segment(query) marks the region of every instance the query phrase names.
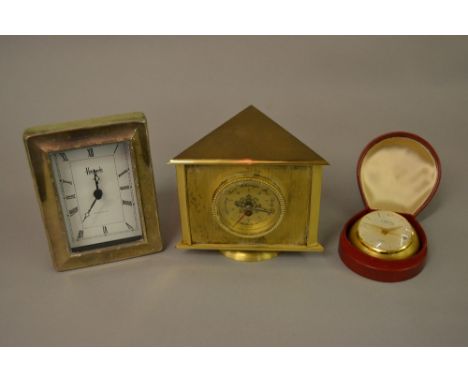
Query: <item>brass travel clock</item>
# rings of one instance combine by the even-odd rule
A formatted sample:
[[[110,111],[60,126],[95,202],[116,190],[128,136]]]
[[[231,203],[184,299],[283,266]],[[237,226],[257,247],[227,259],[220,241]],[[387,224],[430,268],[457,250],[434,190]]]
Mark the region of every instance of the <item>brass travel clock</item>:
[[[417,275],[424,267],[427,255],[428,242],[425,232],[416,217],[432,199],[438,188],[441,177],[441,165],[439,157],[430,143],[421,137],[412,133],[399,131],[385,134],[374,139],[365,147],[358,160],[357,173],[358,183],[365,208],[350,219],[344,226],[340,236],[339,247],[340,256],[345,265],[358,274],[377,281],[392,282],[407,280]]]
[[[182,239],[177,248],[220,250],[225,255],[233,259],[243,261],[256,261],[273,258],[280,251],[322,251],[323,247],[318,243],[318,228],[322,172],[322,168],[327,162],[271,119],[251,105],[170,161],[176,166],[182,229]]]
[[[162,249],[150,152],[145,116],[141,112],[33,128],[24,131],[24,140],[48,237],[55,268],[60,271],[109,262],[156,252]]]

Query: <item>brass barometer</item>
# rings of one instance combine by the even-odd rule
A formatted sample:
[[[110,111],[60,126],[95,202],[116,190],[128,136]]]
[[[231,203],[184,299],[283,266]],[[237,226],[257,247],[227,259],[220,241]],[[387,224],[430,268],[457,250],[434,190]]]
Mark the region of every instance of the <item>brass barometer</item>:
[[[327,162],[271,119],[251,105],[170,161],[176,166],[183,240],[176,247],[186,249],[220,250],[227,257],[241,261],[258,261],[273,258],[279,251],[320,251],[324,249],[317,240],[322,174],[322,168]]]

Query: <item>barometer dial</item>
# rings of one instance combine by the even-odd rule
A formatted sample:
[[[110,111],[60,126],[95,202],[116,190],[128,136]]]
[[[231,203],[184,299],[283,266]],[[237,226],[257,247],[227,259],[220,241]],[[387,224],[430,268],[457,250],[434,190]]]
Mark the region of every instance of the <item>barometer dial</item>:
[[[254,177],[245,177],[232,180],[222,183],[214,194],[213,203],[213,213],[220,226],[229,233],[240,237],[253,238],[263,236],[274,230],[280,223],[285,212],[285,201],[278,187],[272,182],[264,178]]]

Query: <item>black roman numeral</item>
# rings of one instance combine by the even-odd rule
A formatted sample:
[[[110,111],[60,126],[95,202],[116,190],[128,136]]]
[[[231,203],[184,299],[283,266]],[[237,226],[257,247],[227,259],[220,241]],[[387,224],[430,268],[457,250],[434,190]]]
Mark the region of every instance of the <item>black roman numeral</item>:
[[[107,225],[106,227],[104,224],[103,229],[104,236],[105,235],[109,234],[108,233]]]
[[[83,230],[79,230],[77,237],[77,239],[75,240],[79,241],[83,238],[84,234]]]
[[[122,200],[122,204],[124,205],[131,206],[134,204],[130,201]]]
[[[128,185],[124,185],[126,186],[120,186],[120,190],[127,190],[131,187]]]
[[[128,171],[129,173],[129,169],[128,168],[126,169],[119,174],[118,173],[118,177],[120,177],[127,173]]]
[[[94,152],[93,148],[87,148],[89,158],[90,157],[94,157]]]
[[[59,154],[63,160],[64,161],[68,161],[68,158],[66,154],[64,153],[59,153]]]
[[[119,146],[119,144],[117,144],[114,150],[113,154],[115,154]]]
[[[130,231],[134,231],[135,230],[129,223],[125,223],[128,228]]]
[[[78,212],[78,207],[74,207],[73,209],[69,210],[69,214],[70,218],[72,216]]]
[[[65,199],[68,200],[75,199],[76,197],[76,195],[74,194],[70,195],[65,196]]]

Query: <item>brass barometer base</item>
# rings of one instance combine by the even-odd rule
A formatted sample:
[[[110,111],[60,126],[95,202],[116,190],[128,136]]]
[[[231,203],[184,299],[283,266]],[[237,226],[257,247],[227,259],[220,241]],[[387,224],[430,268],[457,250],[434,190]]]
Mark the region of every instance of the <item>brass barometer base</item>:
[[[227,251],[220,251],[226,257],[233,260],[243,262],[258,262],[272,259],[278,255],[278,252],[270,251],[246,251],[231,250]]]

